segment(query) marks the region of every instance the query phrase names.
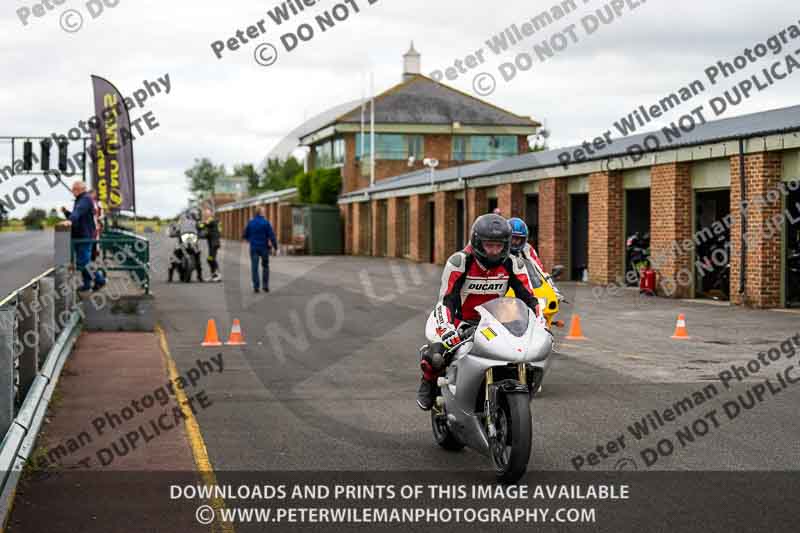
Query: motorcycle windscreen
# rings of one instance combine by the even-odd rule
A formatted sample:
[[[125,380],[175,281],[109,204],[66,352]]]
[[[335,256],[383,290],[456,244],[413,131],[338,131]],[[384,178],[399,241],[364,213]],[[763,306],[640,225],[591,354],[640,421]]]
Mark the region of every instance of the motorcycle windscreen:
[[[533,289],[537,289],[541,287],[543,283],[542,277],[540,275],[537,268],[531,263],[526,261],[526,268],[531,286]]]
[[[496,298],[482,305],[482,307],[507,329],[511,334],[517,337],[521,337],[526,333],[529,323],[529,308],[520,300],[516,298]]]

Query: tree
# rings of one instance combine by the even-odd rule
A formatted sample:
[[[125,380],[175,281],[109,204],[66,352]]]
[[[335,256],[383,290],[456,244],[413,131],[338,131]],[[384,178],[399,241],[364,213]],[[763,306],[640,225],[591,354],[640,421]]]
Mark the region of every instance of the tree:
[[[298,197],[301,203],[307,203],[333,205],[336,204],[341,187],[341,174],[339,169],[334,168],[332,169],[318,169],[310,173],[304,173],[298,174],[295,181],[295,185],[298,190]]]
[[[215,166],[209,158],[195,159],[194,167],[184,172],[189,182],[189,188],[192,193],[213,193],[215,189],[215,185],[217,180],[225,176],[225,170],[224,165]]]
[[[333,168],[329,169],[319,169],[313,172],[311,180],[311,186],[310,199],[311,203],[318,204],[335,205],[342,185],[341,174],[339,168]]]
[[[263,181],[264,190],[280,190],[292,187],[295,183],[295,177],[299,174],[303,172],[303,165],[297,161],[294,157],[290,157],[284,161],[278,158],[268,159],[267,164],[264,170]]]
[[[23,218],[23,223],[27,229],[34,229],[38,230],[43,229],[43,224],[48,214],[43,209],[35,208],[31,208],[28,212]]]
[[[297,190],[298,197],[301,203],[311,203],[312,177],[311,173],[302,172],[304,173],[297,174],[295,178],[295,186]]]
[[[250,194],[261,191],[261,178],[255,168],[252,164],[241,164],[234,167],[233,172],[234,176],[241,177],[246,177],[248,180]]]
[[[57,224],[62,220],[55,208],[51,208],[44,223],[48,226],[53,226]]]

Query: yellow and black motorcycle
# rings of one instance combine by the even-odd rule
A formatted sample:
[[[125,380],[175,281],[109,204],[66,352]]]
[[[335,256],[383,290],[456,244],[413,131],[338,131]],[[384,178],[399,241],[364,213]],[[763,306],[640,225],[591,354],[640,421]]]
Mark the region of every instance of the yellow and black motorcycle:
[[[553,327],[551,326],[564,327],[563,321],[554,319],[560,308],[560,303],[563,299],[555,287],[552,280],[559,277],[564,268],[559,265],[555,266],[551,275],[547,275],[536,263],[525,260],[534,295],[539,300],[539,307],[546,321],[548,329]],[[506,294],[507,297],[515,297],[514,290],[510,289]]]

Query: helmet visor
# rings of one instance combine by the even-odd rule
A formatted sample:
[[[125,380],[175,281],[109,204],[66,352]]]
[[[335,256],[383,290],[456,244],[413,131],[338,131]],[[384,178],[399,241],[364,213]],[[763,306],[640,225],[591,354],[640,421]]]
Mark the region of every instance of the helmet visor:
[[[488,240],[483,242],[483,247],[486,254],[490,259],[494,260],[500,258],[503,252],[505,245],[503,241]]]

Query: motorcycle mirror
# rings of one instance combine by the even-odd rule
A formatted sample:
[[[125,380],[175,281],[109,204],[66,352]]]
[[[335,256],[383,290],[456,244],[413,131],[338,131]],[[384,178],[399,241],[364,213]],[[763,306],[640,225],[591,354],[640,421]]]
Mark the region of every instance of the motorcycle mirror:
[[[552,270],[550,274],[552,279],[556,280],[560,277],[564,270],[564,266],[562,265],[555,265]]]

